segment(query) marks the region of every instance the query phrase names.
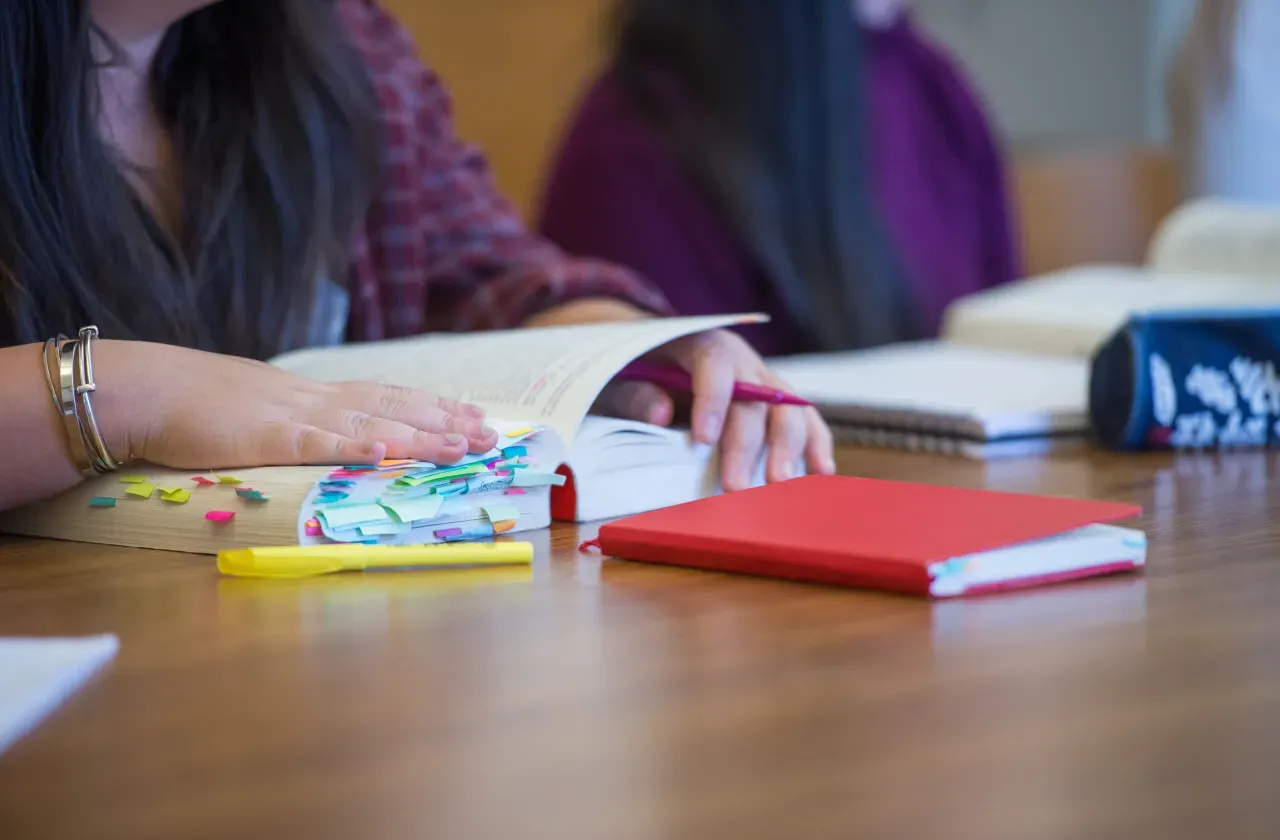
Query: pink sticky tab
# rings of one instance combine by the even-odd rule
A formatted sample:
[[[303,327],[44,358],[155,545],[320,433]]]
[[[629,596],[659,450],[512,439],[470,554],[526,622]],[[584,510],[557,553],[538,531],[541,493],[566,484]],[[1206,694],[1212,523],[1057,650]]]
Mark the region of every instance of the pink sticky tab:
[[[450,537],[459,536],[464,532],[459,528],[453,528],[449,529],[435,530],[434,535],[439,539],[446,539]]]
[[[235,512],[223,511],[210,511],[205,514],[205,519],[214,522],[223,523],[230,522],[235,516]]]
[[[526,495],[526,491],[521,488],[509,488],[505,491],[505,495],[514,496],[521,496]]]
[[[195,484],[201,487],[215,486],[220,482],[218,482],[202,476],[196,476],[191,479]]]
[[[507,477],[513,474],[511,470],[503,470],[505,471],[500,471],[493,473],[497,477]]]
[[[305,527],[305,535],[311,537],[323,536],[323,531],[319,523],[315,520],[310,520]]]

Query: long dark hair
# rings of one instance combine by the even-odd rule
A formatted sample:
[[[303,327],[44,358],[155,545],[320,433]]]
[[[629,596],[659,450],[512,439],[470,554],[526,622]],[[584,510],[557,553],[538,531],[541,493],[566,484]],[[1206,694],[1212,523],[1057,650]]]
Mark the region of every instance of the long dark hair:
[[[848,0],[620,0],[615,8],[615,74],[627,95],[657,127],[712,202],[751,247],[791,313],[814,340],[814,348],[831,350],[874,345],[916,336],[915,309],[879,223],[871,194],[863,84],[861,35]]]
[[[7,0],[0,21],[0,346],[31,342],[95,322],[107,337],[162,341],[261,358],[304,342],[319,281],[343,282],[348,248],[373,188],[380,159],[376,105],[367,76],[344,35],[332,0],[221,0],[188,15],[165,34],[148,79],[152,104],[169,142],[183,201],[172,230],[166,230],[125,180],[122,164],[99,135],[97,75],[104,37],[90,21],[89,0]]]

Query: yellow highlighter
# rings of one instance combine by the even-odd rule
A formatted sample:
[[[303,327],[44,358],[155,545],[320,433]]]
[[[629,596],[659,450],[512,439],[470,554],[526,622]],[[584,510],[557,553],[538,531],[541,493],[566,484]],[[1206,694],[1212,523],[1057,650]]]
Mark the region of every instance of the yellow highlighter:
[[[348,571],[474,567],[532,564],[534,550],[531,543],[503,542],[499,543],[468,543],[410,546],[335,545],[276,547],[224,550],[217,555],[217,567],[223,574],[240,577],[294,579]]]

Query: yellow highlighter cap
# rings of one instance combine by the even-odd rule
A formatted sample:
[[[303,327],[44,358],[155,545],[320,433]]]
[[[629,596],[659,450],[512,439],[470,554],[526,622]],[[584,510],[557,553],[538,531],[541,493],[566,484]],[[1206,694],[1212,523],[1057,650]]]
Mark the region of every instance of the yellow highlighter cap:
[[[220,551],[217,557],[217,566],[220,572],[227,575],[242,577],[289,579],[317,576],[338,572],[348,568],[342,557],[335,555],[326,556],[319,553],[286,555],[263,558],[251,548]]]

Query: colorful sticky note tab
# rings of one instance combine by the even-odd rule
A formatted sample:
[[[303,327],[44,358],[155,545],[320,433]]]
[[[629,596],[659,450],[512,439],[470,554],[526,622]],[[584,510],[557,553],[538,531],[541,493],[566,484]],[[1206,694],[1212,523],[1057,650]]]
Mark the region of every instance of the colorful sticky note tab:
[[[201,487],[216,486],[219,482],[216,481],[203,476],[195,476],[190,480]]]
[[[231,521],[235,516],[235,512],[211,510],[206,513],[204,518],[210,521],[220,523],[226,523]]]
[[[143,483],[139,484],[135,483],[127,487],[126,494],[143,499],[149,499],[155,490],[155,486],[148,483]]]
[[[307,521],[304,527],[306,536],[315,537],[324,535],[319,520],[314,518]]]
[[[185,504],[191,498],[191,491],[177,488],[173,488],[166,491],[162,489],[161,497],[163,501],[178,504]]]
[[[495,531],[492,525],[474,525],[465,529],[457,528],[440,530],[433,532],[437,538],[445,542],[485,539],[495,536]]]
[[[249,488],[237,488],[235,492],[238,497],[244,500],[254,502],[266,502],[270,500],[261,491]]]
[[[215,477],[220,484],[231,485],[238,485],[243,483],[241,480],[232,476],[216,475]]]
[[[495,523],[513,521],[518,521],[520,514],[519,509],[513,504],[498,504],[486,505],[482,508],[491,523]]]
[[[110,497],[93,497],[88,503],[91,508],[112,508],[116,507],[117,499]]]
[[[425,476],[426,481],[433,483],[450,481],[455,478],[472,476],[488,472],[488,468],[482,463],[475,463],[458,467],[441,470],[430,473]]]
[[[382,523],[391,521],[391,514],[381,506],[375,503],[354,503],[328,506],[322,511],[317,512],[318,517],[335,530],[340,530],[360,525]]]
[[[344,492],[323,492],[315,500],[315,504],[332,504],[344,501],[349,497],[349,494]]]
[[[409,523],[430,520],[438,516],[441,508],[446,499],[438,494],[411,499],[391,499],[383,498],[380,503],[385,508],[392,512],[401,523]]]
[[[491,493],[506,489],[510,484],[512,479],[511,472],[503,474],[482,475],[467,480],[467,494]]]
[[[528,495],[525,489],[514,487],[510,487],[505,491],[504,495],[511,496],[519,496]]]
[[[347,465],[342,468],[349,472],[365,472],[376,471],[377,467],[374,465]]]
[[[386,469],[392,469],[403,466],[418,463],[412,459],[386,459],[376,464],[377,468],[381,470]]]
[[[120,477],[119,482],[127,484],[143,484],[148,482],[148,477],[143,475],[125,475]]]
[[[565,476],[554,473],[543,473],[525,469],[527,470],[516,470],[512,486],[519,487],[562,486],[567,482]]]
[[[504,459],[516,458],[517,457],[526,456],[528,453],[527,447],[523,446],[511,446],[502,450],[502,455]]]
[[[410,526],[402,523],[381,523],[379,524],[363,525],[358,527],[359,534],[363,537],[376,537],[394,535],[398,534],[409,529]]]
[[[340,469],[333,472],[328,475],[328,479],[359,479],[366,478],[370,473],[370,471],[356,471],[344,469]]]

